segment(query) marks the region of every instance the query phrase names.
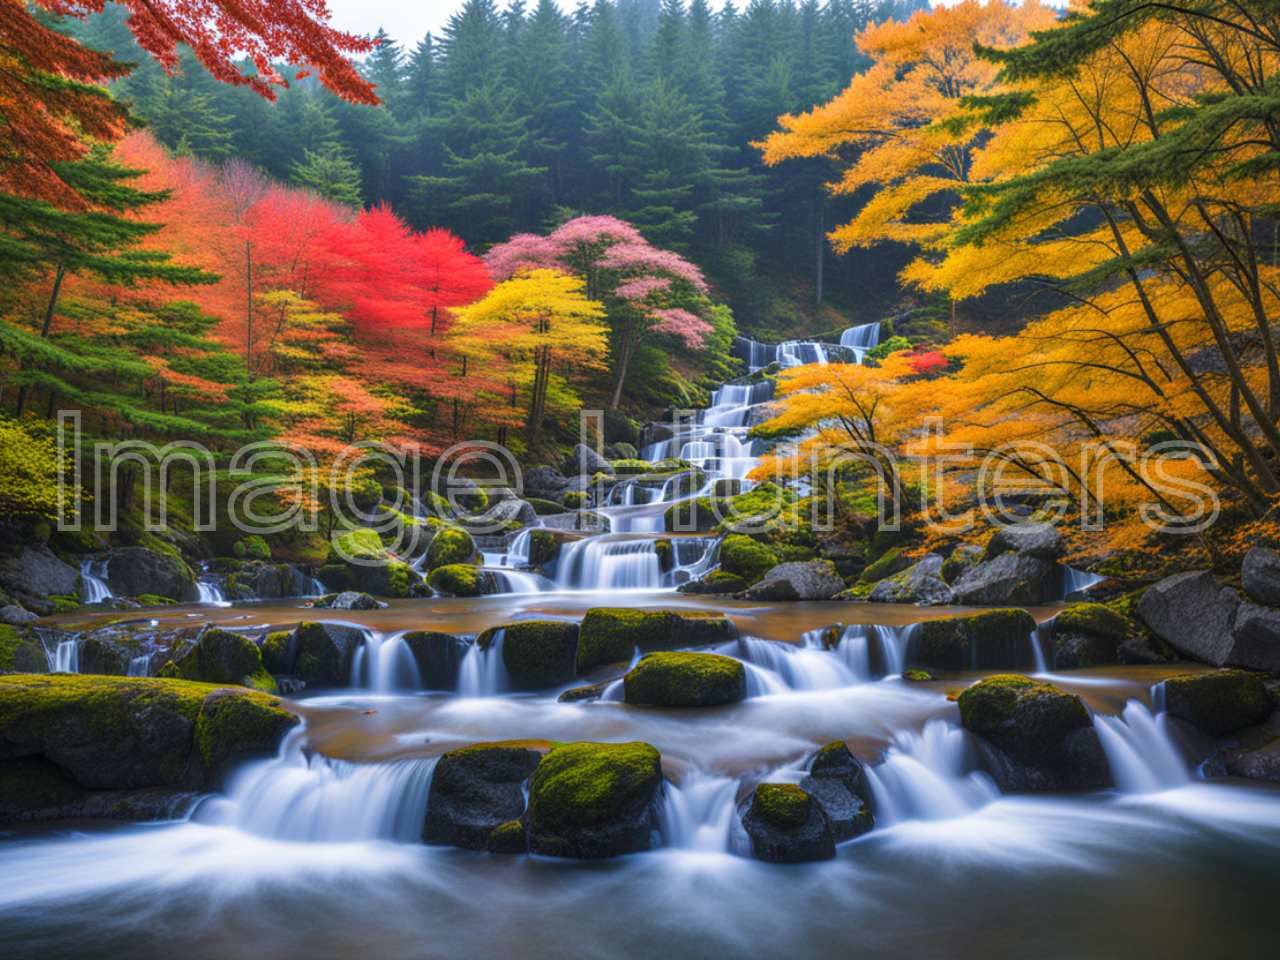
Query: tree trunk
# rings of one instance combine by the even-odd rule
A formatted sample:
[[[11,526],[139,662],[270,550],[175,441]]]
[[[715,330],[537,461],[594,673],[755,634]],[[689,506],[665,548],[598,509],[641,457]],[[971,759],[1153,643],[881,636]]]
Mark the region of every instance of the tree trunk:
[[[56,268],[54,284],[52,289],[40,335],[43,340],[48,337],[60,292],[61,286],[67,272],[66,263],[59,263]],[[20,418],[24,409],[28,388],[24,385],[19,388],[15,416],[15,418]]]

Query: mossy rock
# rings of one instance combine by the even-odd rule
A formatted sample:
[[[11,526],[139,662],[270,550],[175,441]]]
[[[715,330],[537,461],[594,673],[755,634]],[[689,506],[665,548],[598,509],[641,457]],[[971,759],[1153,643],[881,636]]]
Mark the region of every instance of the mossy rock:
[[[1034,652],[1031,645],[1036,626],[1034,618],[1023,609],[996,609],[973,614],[926,621],[921,624],[915,645],[909,655],[919,667],[944,671],[1013,669],[1034,664]]]
[[[1134,624],[1125,617],[1104,604],[1091,602],[1070,605],[1056,616],[1054,623],[1055,635],[1059,633],[1077,633],[1112,640],[1119,644],[1135,631]]]
[[[672,611],[643,611],[624,608],[597,608],[588,611],[582,621],[579,637],[577,667],[579,675],[584,675],[601,666],[631,660],[634,650],[646,653],[723,643],[736,638],[736,630],[730,618],[718,613],[688,613]]]
[[[427,580],[428,585],[436,592],[454,597],[469,598],[490,595],[498,592],[498,583],[491,573],[467,564],[458,563],[440,567],[432,571]]]
[[[458,527],[449,526],[437,531],[427,550],[427,568],[432,571],[445,566],[465,563],[473,557],[476,551],[475,543],[470,534]]]
[[[565,507],[552,501],[535,498],[527,498],[526,502],[532,506],[537,516],[561,515],[567,512]]]
[[[557,699],[558,703],[575,703],[599,699],[612,681],[607,681],[596,684],[569,689],[561,693]]]
[[[0,624],[0,671],[17,671],[27,673],[48,673],[48,661],[43,647],[28,634],[11,625]]]
[[[722,478],[715,481],[711,491],[711,495],[716,498],[729,498],[737,496],[742,492],[742,481],[734,478]]]
[[[676,567],[676,560],[675,551],[671,540],[665,539],[661,539],[654,542],[654,549],[659,561],[659,568],[662,573],[669,573]]]
[[[777,863],[799,863],[832,859],[835,855],[835,839],[827,818],[819,803],[796,784],[761,783],[757,786],[747,801],[741,814],[742,824],[752,843],[755,859]]]
[[[382,540],[376,532],[367,528],[360,528],[344,532],[330,543],[326,564],[342,564],[361,559],[379,559],[385,556]]]
[[[941,569],[941,578],[949,585],[953,584],[970,569],[980,562],[985,548],[975,545],[962,545],[955,548],[945,560]]]
[[[422,836],[426,843],[461,847],[466,849],[486,850],[493,830],[524,815],[526,804],[526,785],[544,756],[559,745],[547,741],[504,741],[478,744],[443,754],[434,770],[425,814]]]
[[[210,628],[203,632],[195,644],[190,647],[176,660],[170,660],[159,671],[158,676],[213,684],[238,684],[274,693],[276,686],[274,679],[264,666],[259,647],[251,640],[243,635],[217,628]]]
[[[1261,722],[1271,715],[1273,706],[1261,675],[1241,670],[1224,670],[1210,673],[1170,678],[1163,682],[1165,711],[1170,715],[1182,719],[1215,736],[1221,736],[1232,731]]]
[[[551,530],[537,529],[531,531],[528,551],[529,565],[534,566],[542,566],[552,563],[558,558],[562,545],[562,538],[558,536],[556,532]]]
[[[512,820],[495,827],[490,833],[486,842],[486,850],[490,853],[508,855],[528,853],[528,841],[527,828],[521,820]]]
[[[662,791],[661,755],[650,744],[635,742],[618,744],[576,743],[560,747],[545,756],[534,772],[531,782],[527,817],[530,830],[530,851],[541,855],[576,858],[603,858],[649,850],[657,824],[656,803]]]
[[[570,682],[575,678],[579,627],[577,623],[557,621],[524,621],[487,629],[477,637],[477,644],[485,651],[502,630],[502,657],[513,689],[520,691],[534,691]]]
[[[565,509],[572,510],[578,510],[588,507],[590,503],[590,495],[585,491],[567,491],[563,497]]]
[[[748,536],[737,534],[733,534],[723,540],[719,555],[721,570],[728,574],[735,575],[743,580],[748,585],[756,583],[779,562],[778,558],[768,547]]]
[[[703,578],[683,584],[678,588],[678,592],[688,594],[719,595],[728,595],[740,593],[746,589],[748,585],[741,577],[716,569]]]
[[[651,471],[654,473],[671,473],[693,469],[693,465],[690,461],[674,457],[651,463]]]
[[[458,670],[470,645],[456,636],[434,631],[412,631],[401,639],[409,646],[418,667],[423,686],[426,690],[455,690],[457,686]]]
[[[246,548],[247,558],[255,560],[269,560],[271,557],[271,550],[264,538],[258,535],[251,535],[244,538],[243,542]]]
[[[679,501],[664,512],[664,530],[669,533],[674,532],[708,534],[716,531],[724,513],[724,501],[714,500],[702,497]]]
[[[1066,693],[1051,684],[1015,675],[996,675],[971,686],[958,696],[962,725],[995,750],[986,754],[992,773],[1003,791],[1023,791],[1108,788],[1112,783],[1109,768],[1090,714],[1080,698]]]
[[[291,643],[294,634],[290,631],[276,631],[267,634],[263,639],[260,650],[263,666],[273,674],[289,674],[291,667]]]
[[[349,682],[351,667],[355,652],[364,641],[364,633],[358,629],[339,624],[305,621],[295,630],[293,639],[294,659],[290,672],[310,686],[340,686]]]
[[[904,555],[898,548],[892,548],[885,553],[863,570],[860,576],[860,582],[872,584],[877,583],[912,566],[912,560]]]
[[[903,671],[902,679],[906,681],[915,683],[922,682],[928,682],[933,679],[932,675],[927,671],[918,669],[911,669]]]
[[[644,474],[652,471],[652,466],[649,462],[637,459],[624,459],[611,462],[615,476],[627,476]]]
[[[229,758],[269,752],[298,720],[273,697],[257,691],[177,680],[67,675],[46,676],[14,675],[0,677],[0,752],[7,757],[43,757],[84,790],[140,790],[158,787],[200,789],[217,787],[217,767]]]
[[[701,707],[723,705],[742,701],[748,696],[745,669],[741,662],[730,657],[713,654],[686,652],[660,652],[646,655],[624,677],[624,699],[628,704],[667,707]]]

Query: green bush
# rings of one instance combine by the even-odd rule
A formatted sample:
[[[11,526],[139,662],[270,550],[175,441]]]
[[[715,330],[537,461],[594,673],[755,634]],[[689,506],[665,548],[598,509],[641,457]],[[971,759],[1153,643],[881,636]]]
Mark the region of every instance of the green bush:
[[[256,560],[269,560],[271,557],[271,551],[269,546],[261,536],[255,535],[250,535],[243,540],[249,558]]]

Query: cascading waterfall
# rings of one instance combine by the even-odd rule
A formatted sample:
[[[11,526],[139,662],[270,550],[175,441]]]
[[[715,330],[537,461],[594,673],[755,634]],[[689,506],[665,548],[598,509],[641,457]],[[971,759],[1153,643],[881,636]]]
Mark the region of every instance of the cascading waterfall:
[[[860,362],[865,354],[879,345],[880,331],[879,321],[847,328],[843,331],[840,344],[854,350]]]
[[[739,781],[694,770],[682,777],[680,784],[665,782],[663,797],[659,807],[659,819],[663,845],[672,848],[704,852],[727,853],[733,849],[732,838],[736,826],[735,803]]]
[[[232,604],[228,601],[220,585],[211,582],[198,580],[196,584],[199,592],[199,602],[220,607],[228,607]]]
[[[114,595],[106,583],[108,560],[81,560],[80,567],[83,598],[86,603],[100,603],[113,599]]]
[[[472,644],[461,661],[458,674],[458,693],[459,697],[474,698],[497,696],[509,692],[509,678],[502,656],[502,650],[505,630],[498,629],[487,649],[481,649],[479,644]]]
[[[561,589],[582,590],[624,590],[657,589],[662,586],[662,573],[654,539],[607,540],[596,537],[567,543],[562,547],[556,575],[556,583]]]
[[[1063,594],[1061,599],[1065,600],[1077,592],[1085,590],[1105,580],[1104,576],[1080,570],[1063,564],[1062,568],[1063,588]]]
[[[378,840],[413,842],[420,840],[431,778],[436,762],[435,758],[364,764],[334,760],[304,750],[304,731],[299,727],[287,735],[276,758],[254,762],[240,769],[231,779],[226,799],[213,801],[198,813],[197,818],[235,827],[247,833],[281,840],[303,842],[352,842]]]
[[[69,673],[79,673],[79,664],[78,660],[79,646],[75,639],[64,639],[59,642],[51,654],[46,647],[46,655],[50,672]]]
[[[504,566],[523,566],[529,564],[529,555],[532,532],[532,528],[525,528],[517,533],[508,547],[505,557]]]
[[[411,649],[403,638],[404,634],[385,634],[373,631],[366,631],[364,642],[356,650],[353,658],[351,671],[353,687],[381,694],[388,694],[400,691],[416,691],[422,689],[421,674]]]
[[[840,658],[857,679],[865,681],[879,677],[899,675],[903,672],[911,643],[919,628],[919,623],[901,626],[869,624],[855,624],[844,627],[833,654]],[[806,632],[803,639],[807,648],[824,648],[824,630]]]
[[[1137,699],[1130,699],[1119,716],[1094,714],[1094,724],[1106,755],[1115,785],[1122,793],[1150,793],[1186,785],[1192,781],[1190,766],[1174,740],[1168,725],[1168,717],[1158,706],[1155,714]]]
[[[545,578],[531,573],[513,570],[503,567],[485,567],[498,583],[498,593],[507,594],[523,594],[543,592],[555,589],[555,585]]]
[[[789,691],[810,691],[840,689],[851,686],[865,678],[855,675],[842,660],[832,653],[818,649],[779,642],[743,637],[738,642],[738,653],[745,662],[774,674]],[[769,683],[767,692],[777,692],[776,684]]]
[[[150,654],[141,654],[131,658],[129,663],[126,676],[131,677],[148,677],[150,672],[150,662],[151,658]]]
[[[889,826],[909,820],[940,820],[963,816],[995,800],[1001,793],[989,776],[978,769],[977,757],[965,731],[945,720],[936,718],[928,721],[921,732],[901,731],[887,752],[883,763],[865,768],[878,826]]]

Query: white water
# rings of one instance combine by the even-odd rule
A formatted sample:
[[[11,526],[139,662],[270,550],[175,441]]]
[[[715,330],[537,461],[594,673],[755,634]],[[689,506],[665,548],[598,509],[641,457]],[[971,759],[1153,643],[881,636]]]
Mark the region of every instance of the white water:
[[[1063,601],[1076,592],[1084,590],[1106,579],[1104,576],[1080,570],[1063,564],[1062,568],[1063,582]]]
[[[835,653],[824,650],[785,643],[745,637],[739,640],[739,650],[746,662],[773,673],[787,690],[802,691],[833,690],[851,686],[867,678],[856,675]],[[770,688],[769,692],[777,692],[776,683],[760,680],[761,684]]]
[[[964,816],[997,799],[1001,793],[989,776],[978,769],[976,754],[963,730],[943,719],[931,719],[921,731],[903,731],[898,733],[882,764],[864,768],[872,794],[872,805],[878,828],[911,820],[940,820]]]
[[[114,595],[106,583],[108,560],[82,560],[80,564],[83,598],[86,603],[100,603],[112,599]]]
[[[229,825],[258,836],[298,842],[349,842],[375,840],[418,841],[421,836],[429,787],[436,760],[430,759],[364,764],[333,760],[304,750],[304,732],[298,727],[285,738],[277,757],[248,764],[233,776],[225,799],[212,802],[198,813],[198,819]]]
[[[367,630],[364,642],[356,649],[352,663],[352,686],[358,689],[369,690],[383,695],[399,691],[416,691],[422,689],[422,678],[416,661],[408,644],[404,642],[402,633],[386,634]]]
[[[150,661],[151,658],[149,654],[142,654],[131,658],[128,668],[127,677],[145,677],[149,676]]]
[[[865,354],[879,345],[880,331],[879,321],[856,326],[844,330],[841,337],[841,345],[853,349],[860,363]]]
[[[739,782],[735,779],[694,770],[684,776],[679,785],[669,782],[664,784],[664,793],[659,809],[660,830],[664,847],[714,853],[729,853],[733,848],[732,838],[737,824],[735,800]]]
[[[867,681],[878,677],[900,675],[904,670],[911,641],[919,629],[919,624],[899,625],[855,624],[844,627],[833,655],[839,657],[857,679]],[[822,637],[825,631],[808,631],[803,638],[805,646],[812,649],[823,649]]]
[[[482,650],[478,644],[472,644],[464,656],[459,666],[458,683],[458,696],[466,698],[479,698],[496,696],[509,692],[509,678],[502,657],[502,650],[505,631],[500,629],[495,634],[487,649]]]
[[[227,601],[224,592],[218,584],[210,582],[197,580],[197,586],[199,593],[199,602],[221,607],[228,607],[232,604]]]
[[[45,651],[50,672],[79,673],[78,656],[78,643],[73,639],[60,640],[54,651],[50,653],[46,647]]]
[[[630,539],[622,540],[593,537],[564,544],[561,549],[556,575],[556,585],[562,589],[575,590],[654,590],[662,587],[663,577],[654,539]]]
[[[1154,713],[1138,700],[1130,699],[1119,716],[1095,714],[1094,724],[1105,752],[1117,790],[1126,793],[1151,793],[1187,785],[1192,782],[1190,766],[1171,735],[1166,714],[1162,712]]]

